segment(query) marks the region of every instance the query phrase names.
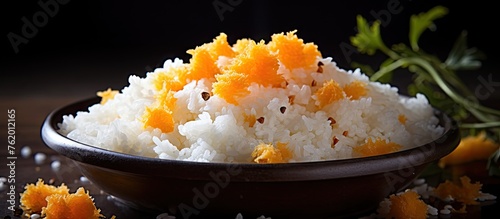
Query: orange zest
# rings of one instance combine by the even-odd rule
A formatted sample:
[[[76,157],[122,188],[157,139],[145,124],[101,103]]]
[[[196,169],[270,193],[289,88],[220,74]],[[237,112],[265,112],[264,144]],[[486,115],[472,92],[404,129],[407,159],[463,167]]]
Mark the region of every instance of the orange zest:
[[[212,43],[204,45],[208,47],[207,49],[214,60],[217,60],[219,56],[223,56],[231,58],[235,56],[235,52],[229,44],[227,40],[227,35],[224,33],[220,33],[220,35],[215,38]]]
[[[367,93],[366,86],[367,84],[363,82],[359,81],[353,81],[353,82],[348,84],[344,86],[343,90],[345,93],[347,98],[351,99],[352,100],[357,100],[366,95]]]
[[[75,193],[71,194],[57,194],[51,195],[46,198],[47,202],[47,206],[43,208],[42,213],[46,219],[71,219],[76,218],[97,219],[102,217],[100,210],[95,207],[92,197],[87,193],[83,187],[79,187]]]
[[[233,50],[237,53],[243,53],[245,52],[247,48],[249,48],[251,44],[255,44],[255,41],[254,41],[250,39],[245,39],[246,38],[242,39],[238,39],[234,45],[233,46]]]
[[[304,43],[302,39],[298,38],[295,34],[297,30],[288,32],[286,35],[283,33],[271,35],[272,40],[268,43],[271,51],[278,54],[278,59],[289,69],[302,68],[306,69],[312,67],[316,68],[318,66],[315,66],[317,57],[322,55],[318,50],[316,45],[312,43]]]
[[[379,138],[377,138],[374,142],[370,137],[365,144],[358,146],[353,148],[354,152],[358,153],[359,154],[363,157],[372,156],[390,153],[395,152],[401,149],[402,146],[396,143],[392,142],[386,142],[386,141]]]
[[[455,183],[448,180],[444,182],[439,184],[433,191],[434,195],[441,199],[446,199],[450,197],[457,201],[467,205],[471,204],[474,205],[479,203],[475,200],[479,197],[481,190],[482,184],[478,182],[472,183],[471,182],[470,178],[466,176],[459,177],[459,182]]]
[[[150,127],[154,128],[158,128],[164,133],[168,133],[174,130],[175,123],[173,117],[173,110],[175,106],[176,102],[176,98],[174,96],[174,92],[164,88],[163,90],[159,92],[156,98],[156,102],[154,106],[148,107],[146,108],[142,118],[145,128]]]
[[[420,195],[416,192],[412,190],[406,190],[405,192],[398,194],[393,194],[388,197],[391,203],[389,213],[384,218],[403,219],[418,219],[423,218],[421,219],[427,218],[427,210],[428,206],[421,198],[420,200]]]
[[[275,148],[272,144],[264,144],[264,143],[257,145],[252,153],[252,157],[254,162],[257,163],[283,163],[288,162],[289,159],[293,156],[291,151],[288,148],[286,143],[284,143],[278,142]]]
[[[257,120],[256,121],[256,116],[252,114],[244,114],[244,121],[247,122],[248,122],[249,126],[249,127],[253,127],[255,124]]]
[[[177,91],[182,89],[185,84],[186,86],[187,80],[188,69],[187,65],[183,65],[183,66],[175,68],[171,68],[166,71],[157,72],[153,77],[154,77],[153,82],[157,90],[168,89],[168,90]]]
[[[217,59],[214,59],[213,55],[210,54],[206,47],[201,46],[191,50],[188,50],[187,53],[192,55],[192,58],[190,60],[190,69],[186,75],[186,79],[189,81],[194,80],[199,80],[205,78],[214,78],[215,75],[221,73],[216,63]]]
[[[251,42],[246,45],[246,49],[241,53],[235,57],[230,66],[228,66],[229,71],[233,72],[242,73],[248,75],[249,84],[253,82],[266,86],[280,87],[283,82],[285,82],[283,76],[277,73],[279,66],[278,60],[276,56],[271,53],[266,45],[262,41],[258,43]]]
[[[160,107],[157,108],[147,108],[144,117],[144,123],[145,127],[159,128],[163,133],[168,133],[173,131],[174,129],[174,122],[172,112],[170,110]]]
[[[406,124],[407,118],[404,114],[399,114],[398,116],[398,120],[401,124],[405,125]]]
[[[229,103],[236,105],[238,105],[238,99],[243,97],[249,94],[248,86],[250,85],[248,79],[248,75],[240,73],[228,71],[228,72],[216,76],[217,81],[213,83],[212,88],[212,92],[225,100]]]
[[[46,197],[55,194],[60,194],[62,195],[69,194],[69,190],[66,185],[63,184],[58,187],[52,186],[54,185],[49,185],[45,184],[43,180],[39,179],[35,184],[27,184],[25,187],[25,192],[21,193],[21,197],[20,202],[23,210],[31,212],[35,212],[40,213],[43,207],[47,206],[47,202]]]
[[[100,104],[104,104],[108,101],[114,98],[117,93],[118,95],[119,91],[115,90],[113,90],[110,88],[109,88],[105,91],[99,91],[97,92],[97,96],[101,97],[101,101]]]
[[[439,160],[439,166],[444,167],[448,165],[455,165],[469,162],[479,160],[485,160],[489,158],[500,146],[500,145],[487,137],[485,132],[482,132],[475,136],[470,135],[463,138],[455,150],[449,154]]]
[[[344,94],[343,90],[338,83],[332,80],[325,82],[322,87],[315,92],[316,97],[318,102],[319,102],[319,107],[322,108],[327,105],[344,98]]]
[[[38,179],[37,184],[26,184],[24,192],[21,193],[21,200],[20,198],[21,207],[26,214],[40,214],[47,219],[64,219],[77,218],[96,219],[104,217],[100,214],[100,210],[96,208],[93,199],[83,187],[78,188],[75,193],[70,193],[68,187],[63,184],[57,187],[52,185],[46,185],[42,179]]]

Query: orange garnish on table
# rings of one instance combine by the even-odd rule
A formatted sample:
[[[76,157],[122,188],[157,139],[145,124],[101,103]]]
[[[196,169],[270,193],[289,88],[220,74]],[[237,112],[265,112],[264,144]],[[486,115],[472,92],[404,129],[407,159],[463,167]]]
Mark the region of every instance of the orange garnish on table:
[[[461,164],[473,161],[482,160],[487,160],[500,146],[500,145],[487,137],[485,132],[481,132],[475,136],[470,135],[463,138],[459,144],[456,149],[446,156],[440,159],[438,163],[440,167],[444,167],[448,165],[454,165]]]
[[[58,194],[65,195],[69,194],[69,190],[66,185],[63,184],[58,187],[53,186],[45,184],[43,180],[39,179],[35,184],[29,184],[25,186],[25,192],[21,193],[21,197],[20,202],[23,210],[33,212],[41,212],[43,207],[47,207],[47,202],[46,197],[54,194]]]
[[[77,218],[94,219],[101,218],[100,210],[95,207],[93,200],[87,191],[81,186],[75,193],[69,194],[55,194],[51,195],[46,198],[47,202],[47,206],[43,208],[42,213],[45,217],[45,219],[73,219]]]
[[[400,219],[398,218],[410,219],[427,218],[427,211],[428,207],[426,203],[421,199],[420,200],[420,195],[416,192],[412,190],[405,190],[407,191],[397,194],[393,194],[388,197],[391,203],[389,213],[384,218],[389,218]]]
[[[472,183],[470,178],[466,176],[459,177],[460,182],[455,183],[448,180],[440,184],[435,188],[433,192],[435,196],[441,199],[445,200],[451,197],[454,200],[462,203],[467,205],[474,204],[472,205],[478,204],[477,200],[480,196],[482,184],[478,182]]]
[[[98,219],[104,216],[100,214],[100,210],[96,208],[93,199],[85,190],[82,186],[74,193],[70,193],[68,187],[62,183],[59,187],[45,184],[43,180],[39,179],[36,184],[27,184],[25,187],[25,191],[21,193],[21,200],[20,198],[21,207],[26,214],[41,214],[46,219],[86,218],[87,219]]]

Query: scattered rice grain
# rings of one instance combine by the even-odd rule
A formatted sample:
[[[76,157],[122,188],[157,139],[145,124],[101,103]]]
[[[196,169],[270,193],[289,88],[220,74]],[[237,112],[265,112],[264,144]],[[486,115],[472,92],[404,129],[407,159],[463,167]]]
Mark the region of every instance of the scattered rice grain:
[[[31,156],[32,152],[31,147],[29,146],[23,146],[21,149],[21,155],[23,158],[27,158]]]
[[[47,157],[44,153],[40,152],[39,152],[35,154],[34,159],[36,164],[40,165],[45,163]]]
[[[52,162],[51,165],[52,170],[56,171],[60,169],[61,165],[60,161],[56,160]]]
[[[80,182],[84,183],[88,183],[89,181],[87,177],[83,176],[82,176],[79,178]]]
[[[438,212],[441,214],[443,214],[447,215],[451,213],[452,212],[448,209],[442,209]]]
[[[421,185],[425,183],[427,181],[425,179],[421,178],[419,179],[415,179],[413,182],[413,184],[419,186],[417,185]]]

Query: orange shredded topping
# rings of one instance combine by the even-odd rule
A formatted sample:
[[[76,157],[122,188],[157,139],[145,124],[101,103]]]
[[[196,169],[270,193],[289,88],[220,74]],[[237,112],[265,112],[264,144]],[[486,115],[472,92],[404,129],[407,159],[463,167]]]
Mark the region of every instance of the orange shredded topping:
[[[47,206],[47,202],[46,198],[51,195],[56,194],[65,195],[69,194],[69,190],[66,185],[63,184],[58,187],[53,186],[45,184],[43,180],[39,179],[35,184],[28,184],[25,186],[25,190],[21,195],[20,202],[23,210],[35,213],[40,213],[43,207]]]
[[[454,183],[448,180],[444,182],[439,184],[433,191],[434,195],[441,199],[446,199],[447,197],[451,197],[455,200],[462,203],[468,205],[470,204],[474,205],[479,203],[475,200],[479,197],[482,184],[478,182],[472,183],[471,182],[470,178],[466,176],[459,177],[460,182]]]
[[[75,193],[71,194],[55,194],[51,195],[46,198],[47,202],[47,206],[43,208],[42,213],[46,219],[72,219],[76,218],[95,219],[101,218],[100,210],[98,210],[94,204],[92,197],[89,195],[88,190],[86,193],[84,188],[80,186]]]
[[[282,75],[278,74],[277,71],[279,67],[278,60],[276,56],[271,54],[267,46],[262,41],[257,44],[253,42],[248,43],[246,48],[243,52],[236,56],[231,65],[228,67],[229,71],[247,74],[249,83],[254,82],[266,86],[280,87],[283,82],[285,81]]]
[[[251,92],[247,89],[250,84],[247,79],[249,75],[228,71],[227,70],[224,74],[220,74],[216,76],[217,81],[213,83],[212,88],[212,93],[217,95],[225,100],[229,103],[236,105],[238,105],[238,98],[243,97],[249,94]]]
[[[188,81],[191,80],[198,80],[204,78],[210,79],[221,72],[216,63],[220,55],[221,56],[231,57],[235,56],[235,53],[230,46],[227,41],[227,34],[222,33],[212,41],[214,42],[204,44],[193,49],[187,51],[188,54],[192,55],[192,58],[190,60],[190,69],[187,73],[185,77]]]
[[[174,109],[177,100],[174,96],[175,92],[170,90],[164,89],[158,93],[158,94],[156,98],[158,105],[163,107],[167,109]]]
[[[154,77],[154,84],[156,89],[159,90],[166,89],[170,90],[175,91],[181,90],[186,83],[187,83],[187,79],[188,69],[187,65],[186,65],[179,67],[175,68],[171,68],[167,71],[157,73]]]
[[[424,201],[420,199],[420,197],[418,193],[412,190],[407,190],[400,194],[393,194],[388,197],[391,203],[389,212],[385,218],[400,219],[416,219],[423,218],[421,219],[427,218],[427,205]]]
[[[372,156],[390,153],[395,152],[401,149],[402,146],[393,142],[386,142],[386,141],[379,138],[377,138],[374,142],[370,137],[365,144],[358,146],[353,149],[354,151],[355,152],[359,154],[363,157]]]
[[[366,87],[366,83],[359,81],[354,81],[344,86],[343,90],[345,93],[347,98],[348,98],[352,100],[357,100],[366,95],[367,93]]]
[[[255,124],[257,120],[256,121],[256,116],[252,114],[248,115],[249,114],[244,114],[244,121],[249,123],[249,127],[253,127]]]
[[[256,44],[254,43],[256,42],[250,39],[240,39],[236,41],[236,42],[233,46],[233,50],[237,53],[245,53],[246,49],[250,47],[252,44]]]
[[[174,129],[174,122],[173,118],[172,111],[169,110],[162,107],[152,108],[147,107],[144,116],[144,126],[147,127],[159,128],[163,133],[168,133],[173,131]]]
[[[278,58],[288,69],[303,68],[313,67],[315,69],[317,68],[316,63],[316,58],[322,55],[318,50],[316,45],[312,43],[308,43],[304,44],[303,40],[298,38],[295,34],[296,30],[287,33],[286,35],[282,33],[278,34],[271,35],[272,40],[269,43],[270,50],[278,54]]]
[[[485,132],[480,132],[478,135],[474,136],[471,135],[463,138],[455,150],[449,154],[439,160],[439,166],[444,167],[447,165],[453,165],[465,163],[478,160],[484,160],[488,159],[490,155],[494,153],[500,146],[500,145],[487,137]]]
[[[332,80],[325,82],[322,87],[315,92],[316,97],[319,102],[319,107],[322,108],[327,105],[344,98],[344,94],[343,90],[338,83]]]
[[[108,101],[114,98],[117,93],[118,95],[119,91],[115,90],[113,90],[110,88],[109,88],[105,91],[99,91],[97,92],[97,96],[101,97],[101,99],[100,104],[104,104]]]
[[[291,152],[288,148],[288,144],[287,143],[277,142],[277,148],[280,152],[284,161],[286,162],[293,157],[292,150]]]
[[[399,114],[398,116],[398,120],[401,124],[405,125],[407,120],[406,116],[403,114]]]
[[[174,109],[176,103],[176,99],[174,96],[175,91],[168,90],[164,88],[157,94],[155,106],[151,107],[147,107],[144,113],[142,118],[145,128],[149,127],[158,128],[164,133],[168,133],[173,131],[174,129],[173,109]]]
[[[288,162],[288,161],[292,156],[292,152],[287,148],[287,144],[285,143],[278,142],[275,148],[272,144],[264,144],[264,143],[257,145],[252,153],[252,157],[254,162],[257,163],[283,163]]]
[[[213,42],[209,44],[204,44],[208,47],[208,50],[214,60],[217,60],[219,56],[223,56],[230,57],[230,58],[234,57],[236,53],[234,52],[232,48],[227,41],[227,35],[224,33],[220,33],[220,35],[215,38]]]
[[[190,70],[186,76],[186,80],[197,80],[205,78],[213,78],[216,74],[220,73],[220,71],[216,64],[217,59],[214,59],[210,52],[207,48],[203,46],[199,46],[194,49],[188,50],[187,53],[192,55],[192,58],[190,60]]]

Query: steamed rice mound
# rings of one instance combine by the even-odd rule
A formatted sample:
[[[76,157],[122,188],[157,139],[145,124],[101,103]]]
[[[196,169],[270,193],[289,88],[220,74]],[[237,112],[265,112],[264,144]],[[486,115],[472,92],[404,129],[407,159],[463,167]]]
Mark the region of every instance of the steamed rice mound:
[[[372,81],[358,69],[352,70],[341,70],[331,57],[323,57],[315,44],[305,42],[296,35],[296,31],[271,35],[271,42],[240,39],[229,45],[226,34],[222,33],[211,42],[186,51],[192,56],[188,63],[177,58],[166,60],[163,67],[147,73],[143,78],[133,75],[129,77],[129,85],[118,91],[108,90],[99,92],[102,101],[75,115],[64,115],[59,132],[77,141],[115,151],[149,157],[204,162],[247,162],[268,163],[313,161],[371,156],[403,150],[427,143],[437,138],[443,132],[426,97],[420,94],[409,98],[398,95],[398,88]]]

